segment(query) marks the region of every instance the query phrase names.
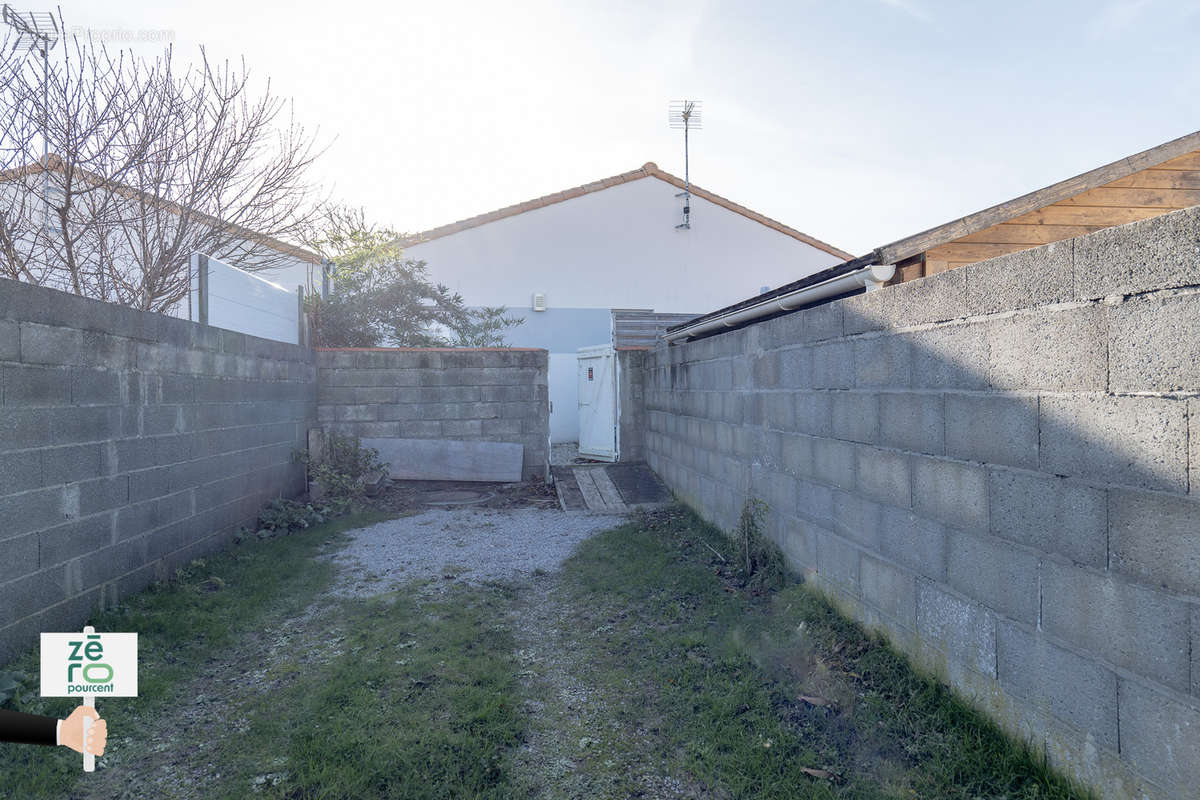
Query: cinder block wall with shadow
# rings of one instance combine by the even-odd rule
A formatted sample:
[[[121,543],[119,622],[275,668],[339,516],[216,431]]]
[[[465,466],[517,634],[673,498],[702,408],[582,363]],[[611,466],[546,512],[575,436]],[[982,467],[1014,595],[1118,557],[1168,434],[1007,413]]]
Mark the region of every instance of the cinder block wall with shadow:
[[[677,494],[713,522],[730,530],[749,496],[769,503],[768,529],[796,570],[848,613],[874,628],[1016,734],[1044,748],[1052,762],[1108,798],[1194,797],[1200,784],[1200,207],[991,260],[805,310],[680,346],[661,345],[646,359],[646,460]]]
[[[291,457],[316,419],[316,371],[311,350],[9,280],[0,280],[0,665],[36,643],[38,632],[78,629],[94,610],[112,605],[195,558],[228,545],[240,525],[252,526],[261,507],[276,497],[300,495],[305,489],[304,468]]]

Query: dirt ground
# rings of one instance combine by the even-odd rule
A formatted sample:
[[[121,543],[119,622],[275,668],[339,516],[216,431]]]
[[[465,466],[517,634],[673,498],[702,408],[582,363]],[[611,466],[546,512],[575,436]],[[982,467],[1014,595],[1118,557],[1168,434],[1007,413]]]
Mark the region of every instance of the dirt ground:
[[[541,481],[510,483],[459,482],[451,481],[412,481],[392,480],[370,502],[375,508],[392,513],[405,513],[432,507],[468,506],[498,510],[520,508],[558,508],[558,501],[554,487]]]
[[[602,635],[609,627],[598,614],[592,630],[581,632],[576,628],[578,611],[565,597],[559,574],[545,574],[532,579],[521,593],[519,602],[510,610],[509,619],[519,645],[517,656],[530,728],[513,762],[530,798],[561,798],[573,800],[614,796],[606,779],[618,774],[632,783],[632,796],[647,800],[725,800],[721,794],[705,791],[692,780],[676,776],[647,754],[652,753],[650,722],[631,728],[614,724],[613,698],[593,677],[586,650],[579,647],[575,637]],[[583,765],[602,751],[604,770],[598,774]],[[615,738],[622,742],[620,747],[607,746]]]
[[[288,685],[300,671],[323,665],[343,654],[345,634],[339,627],[338,605],[348,585],[359,584],[356,595],[380,593],[396,588],[375,575],[384,565],[341,560],[338,555],[353,548],[356,532],[352,530],[350,544],[334,546],[326,555],[340,565],[338,580],[298,614],[268,618],[263,635],[245,638],[235,649],[205,663],[179,693],[180,703],[169,716],[146,715],[138,738],[155,744],[131,755],[128,741],[114,741],[98,772],[70,794],[79,800],[141,800],[145,798],[205,798],[222,776],[221,742],[229,735],[247,730],[249,723],[242,710]],[[470,530],[453,524],[457,533],[442,531],[442,526],[425,528],[444,537],[464,536],[481,541],[501,538],[510,545],[503,519],[546,513],[555,519],[560,512],[554,488],[542,482],[512,483],[393,481],[369,502],[373,508],[405,517],[395,522],[421,524],[430,514],[450,520],[471,517]],[[288,777],[286,762],[264,764],[251,789],[255,795]],[[439,592],[463,567],[449,562],[435,565],[445,578],[428,585],[416,580],[412,587],[419,593]],[[537,599],[551,599],[542,589],[514,617],[545,621],[548,611],[539,611]],[[547,575],[534,559],[517,581],[546,583]],[[556,671],[543,676],[557,684],[569,680],[564,664],[552,658]],[[545,657],[551,653],[537,635],[526,638]],[[421,554],[406,550],[401,554],[406,564]],[[616,524],[620,520],[596,518],[596,524]],[[557,561],[539,565],[557,570]],[[425,538],[432,548],[438,537]],[[575,517],[576,524],[591,519]]]
[[[378,504],[401,515],[330,536],[305,564],[333,564],[337,573],[264,616],[236,645],[197,661],[194,672],[171,691],[178,702],[131,720],[141,746],[119,733],[93,776],[74,785],[71,798],[345,797],[362,795],[337,790],[370,766],[396,773],[382,797],[526,797],[538,800],[613,798],[724,800],[746,797],[897,800],[918,797],[1073,800],[1079,795],[982,723],[797,586],[763,589],[736,569],[737,552],[678,508],[626,517],[567,514],[545,484],[394,483],[378,495]],[[495,793],[431,793],[425,773],[394,766],[410,746],[371,760],[314,794],[311,764],[324,762],[293,750],[253,750],[281,698],[311,696],[326,671],[371,663],[374,677],[346,685],[384,697],[459,681],[478,695],[471,652],[503,660],[500,705],[520,711],[523,729],[505,747]],[[354,693],[312,715],[302,705],[274,734],[284,741],[312,720],[334,717]],[[481,610],[480,625],[442,640],[435,631],[456,630],[450,614],[470,606]],[[420,737],[432,737],[437,695],[417,693]],[[289,598],[298,581],[283,581],[270,598]],[[502,632],[503,641],[479,648],[488,631]],[[290,574],[276,558],[269,561],[270,574]],[[456,774],[470,770],[450,756]],[[460,740],[443,751],[460,753]]]

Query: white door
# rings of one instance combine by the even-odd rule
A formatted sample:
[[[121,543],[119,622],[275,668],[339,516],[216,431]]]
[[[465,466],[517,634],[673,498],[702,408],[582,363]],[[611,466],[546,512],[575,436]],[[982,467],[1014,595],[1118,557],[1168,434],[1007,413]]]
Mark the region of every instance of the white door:
[[[578,397],[577,353],[573,351],[565,353],[550,352],[549,357],[549,397],[551,402],[550,425],[551,443],[577,443],[579,439]]]
[[[599,460],[616,462],[617,458],[617,382],[615,353],[611,344],[579,349],[578,354],[579,416],[579,455]]]

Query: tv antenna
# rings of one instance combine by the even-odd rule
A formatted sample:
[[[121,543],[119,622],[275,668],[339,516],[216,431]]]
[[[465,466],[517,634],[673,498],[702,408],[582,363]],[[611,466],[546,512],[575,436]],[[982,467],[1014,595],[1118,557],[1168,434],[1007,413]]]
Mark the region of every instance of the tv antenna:
[[[9,4],[4,4],[0,18],[17,33],[12,52],[26,52],[35,51],[41,55],[43,68],[42,79],[42,118],[44,189],[46,205],[46,218],[49,223],[51,211],[49,205],[49,166],[48,101],[49,65],[48,54],[58,41],[61,34],[57,20],[52,12],[17,12]]]
[[[672,129],[682,129],[684,133],[685,155],[685,190],[675,196],[683,199],[683,208],[682,223],[676,226],[676,229],[690,230],[690,199],[689,148],[689,134],[691,130],[701,130],[701,101],[683,100],[669,103],[669,124]]]

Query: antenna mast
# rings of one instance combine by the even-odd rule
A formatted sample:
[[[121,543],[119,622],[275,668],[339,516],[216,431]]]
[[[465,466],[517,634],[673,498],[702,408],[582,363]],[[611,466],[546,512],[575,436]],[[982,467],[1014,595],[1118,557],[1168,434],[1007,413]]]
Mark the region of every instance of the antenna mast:
[[[43,155],[42,159],[45,203],[45,224],[50,224],[51,212],[49,194],[49,116],[48,99],[49,67],[48,53],[58,41],[61,33],[55,16],[49,12],[18,12],[5,3],[0,14],[0,19],[17,33],[12,51],[38,52],[42,58],[42,123]]]
[[[672,129],[682,129],[684,133],[685,155],[685,190],[675,196],[683,199],[682,223],[674,227],[684,230],[690,229],[690,189],[689,134],[692,129],[701,130],[701,101],[684,100],[680,101],[672,101],[669,106],[669,124]]]

